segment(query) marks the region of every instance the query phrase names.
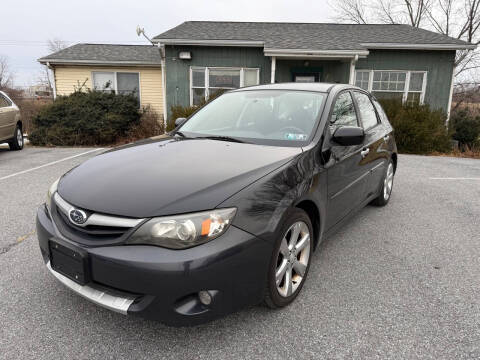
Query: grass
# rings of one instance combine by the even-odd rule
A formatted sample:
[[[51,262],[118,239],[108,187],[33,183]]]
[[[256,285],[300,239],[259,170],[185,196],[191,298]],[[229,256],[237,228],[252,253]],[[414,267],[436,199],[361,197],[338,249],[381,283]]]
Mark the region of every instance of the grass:
[[[451,151],[452,152],[446,153],[441,153],[435,152],[430,155],[437,156],[458,157],[461,158],[469,158],[480,159],[480,148],[473,148],[465,147],[462,152],[459,148]]]

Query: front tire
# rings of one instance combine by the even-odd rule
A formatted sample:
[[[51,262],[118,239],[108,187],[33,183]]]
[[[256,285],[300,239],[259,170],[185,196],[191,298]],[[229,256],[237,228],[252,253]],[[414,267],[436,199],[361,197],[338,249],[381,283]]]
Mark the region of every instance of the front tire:
[[[387,169],[381,184],[381,189],[379,195],[372,203],[377,206],[383,206],[387,205],[390,199],[393,188],[394,172],[394,165],[391,159],[388,164]]]
[[[265,300],[266,305],[271,308],[278,308],[286,306],[292,302],[299,294],[306,279],[310,265],[313,249],[313,228],[309,217],[306,212],[300,209],[294,209],[282,227],[279,233],[279,237],[274,247],[269,270]]]
[[[18,150],[22,150],[24,145],[24,142],[22,130],[20,126],[18,124],[15,129],[14,137],[13,138],[9,143],[10,150],[16,151]]]

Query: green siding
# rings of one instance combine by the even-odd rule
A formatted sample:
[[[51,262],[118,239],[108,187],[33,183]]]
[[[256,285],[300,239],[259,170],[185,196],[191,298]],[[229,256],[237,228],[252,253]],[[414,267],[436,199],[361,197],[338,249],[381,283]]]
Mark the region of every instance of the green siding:
[[[263,48],[257,48],[247,47],[243,48],[237,47],[206,47],[184,46],[166,46],[166,96],[168,112],[169,117],[171,105],[179,105],[186,106],[190,104],[190,91],[189,93],[190,80],[189,70],[191,66],[233,67],[245,67],[260,68],[260,83],[270,83],[271,59],[263,55]],[[181,60],[177,58],[180,51],[187,51],[191,52],[192,60]]]
[[[427,71],[427,84],[425,98],[425,102],[429,104],[433,108],[447,111],[455,56],[455,51],[430,51],[396,50],[371,50],[367,58],[359,60],[356,65],[357,70],[373,69],[374,70],[414,70]]]
[[[264,57],[263,48],[177,46],[166,46],[166,96],[168,115],[172,105],[180,105],[185,106],[190,104],[190,85],[189,72],[190,66],[233,67],[251,67],[260,69],[260,84],[270,83],[271,65],[271,57]],[[416,70],[427,71],[427,85],[425,99],[432,107],[447,110],[453,67],[455,56],[455,51],[372,50],[367,58],[357,60],[356,69],[363,70],[369,69],[378,70]],[[305,66],[305,59],[293,60],[287,60],[277,59],[276,68],[276,82],[292,82],[292,70],[307,73],[311,71],[321,73],[321,82],[348,83],[350,67],[350,61],[330,60],[307,60],[309,66]],[[181,60],[177,58],[180,51],[189,51],[192,55],[192,60]]]

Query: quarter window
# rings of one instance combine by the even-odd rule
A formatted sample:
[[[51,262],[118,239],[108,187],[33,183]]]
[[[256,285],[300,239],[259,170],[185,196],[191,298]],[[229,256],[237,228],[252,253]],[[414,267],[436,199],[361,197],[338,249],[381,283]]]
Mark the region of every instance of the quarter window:
[[[344,126],[358,126],[358,122],[352,98],[350,92],[344,92],[339,95],[335,103],[332,114],[330,120],[330,125],[332,129],[332,133],[337,127]]]
[[[140,99],[139,73],[129,72],[92,72],[93,84],[94,90],[108,92],[119,94],[132,94]]]
[[[224,90],[236,89],[247,86],[258,85],[259,83],[259,69],[253,68],[224,68],[202,67],[192,67],[190,72],[191,86],[191,97],[190,95],[191,105],[198,105],[209,98],[209,96],[213,95],[217,92]]]
[[[425,94],[427,72],[421,71],[410,71],[370,70],[356,70],[355,85],[365,90],[372,92],[377,98],[396,99],[408,104],[423,103]]]
[[[363,127],[366,130],[372,128],[378,124],[377,116],[373,105],[370,99],[366,94],[358,92],[354,92],[354,96],[358,106]]]

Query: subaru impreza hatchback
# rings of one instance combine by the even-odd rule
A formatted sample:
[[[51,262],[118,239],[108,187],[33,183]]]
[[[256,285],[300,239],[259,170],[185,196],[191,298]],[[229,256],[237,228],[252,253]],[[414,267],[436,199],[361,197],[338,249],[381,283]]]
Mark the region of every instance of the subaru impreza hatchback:
[[[344,220],[367,204],[386,205],[390,199],[397,162],[397,153],[391,125],[377,100],[361,89],[347,85],[297,83],[257,86],[231,91],[214,100],[187,119],[177,119],[175,130],[168,135],[124,146],[99,155],[74,168],[57,180],[49,189],[46,204],[39,208],[37,216],[38,237],[42,254],[48,270],[63,284],[89,300],[114,311],[155,319],[177,326],[197,324],[216,318],[248,305],[264,302],[271,308],[285,307],[296,298],[304,285],[315,250],[323,239],[341,226]]]

